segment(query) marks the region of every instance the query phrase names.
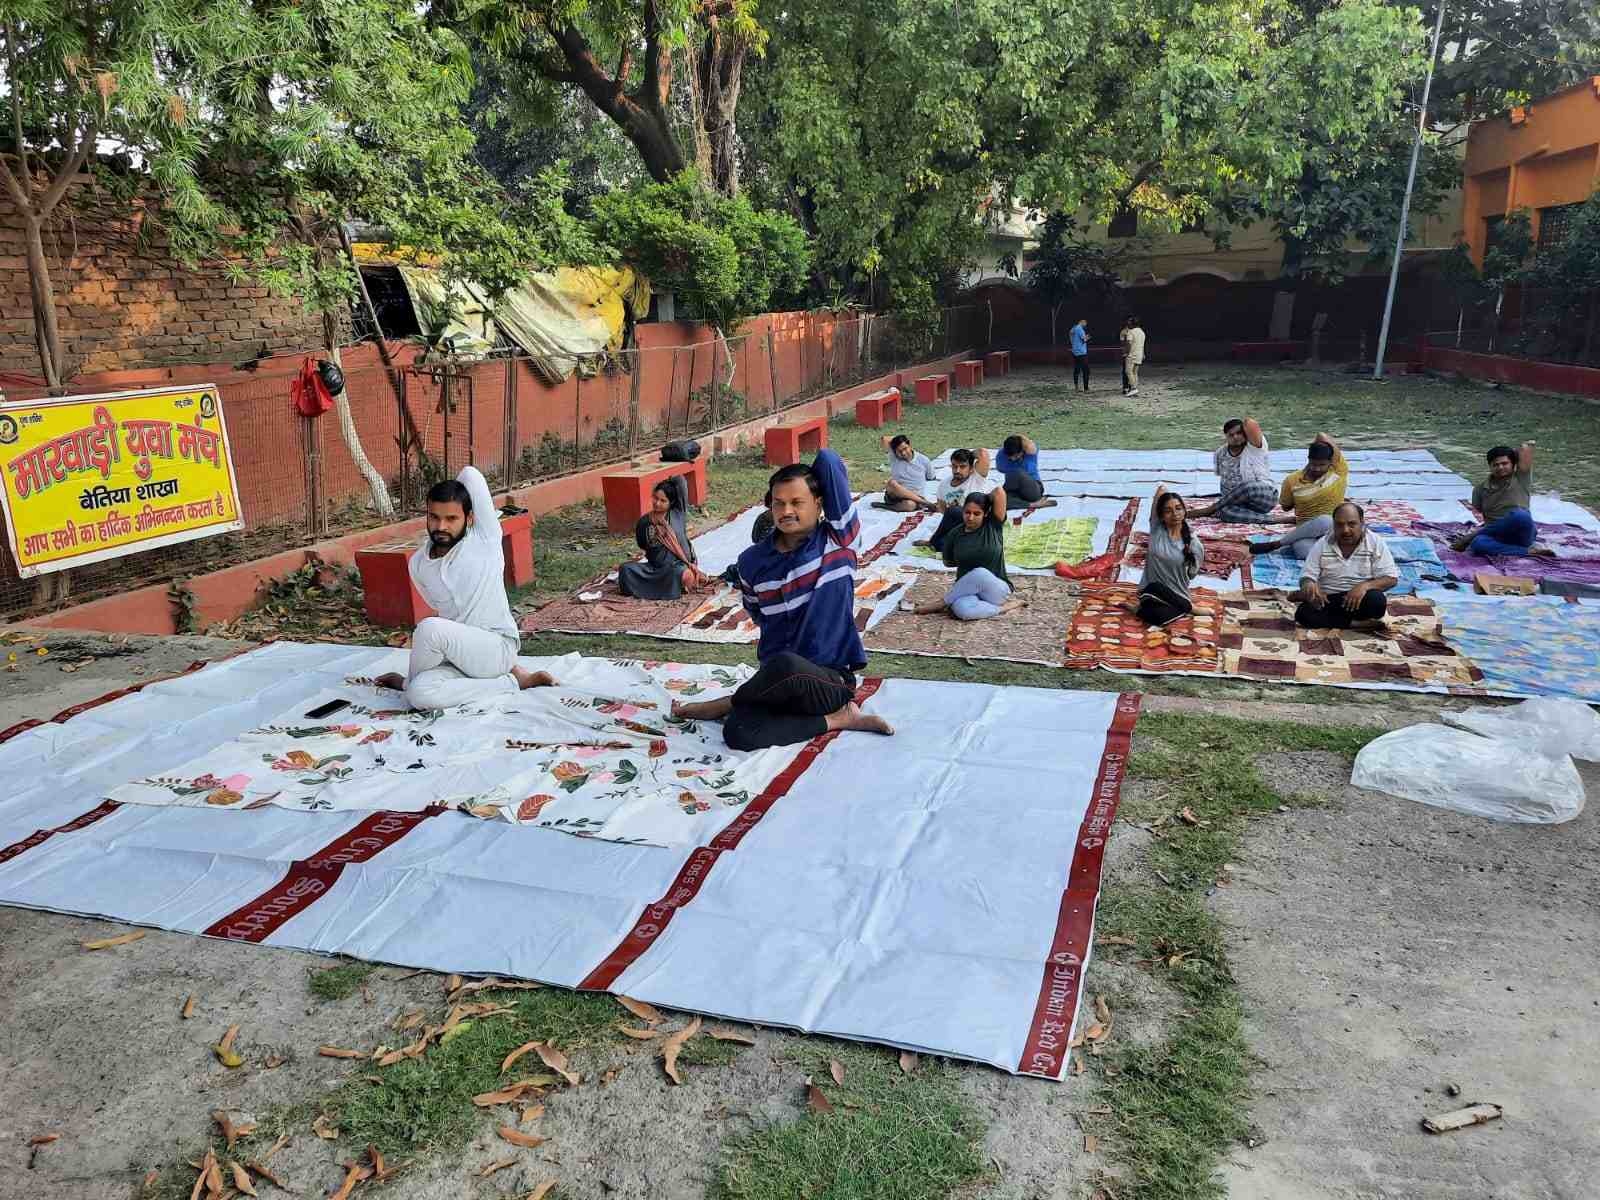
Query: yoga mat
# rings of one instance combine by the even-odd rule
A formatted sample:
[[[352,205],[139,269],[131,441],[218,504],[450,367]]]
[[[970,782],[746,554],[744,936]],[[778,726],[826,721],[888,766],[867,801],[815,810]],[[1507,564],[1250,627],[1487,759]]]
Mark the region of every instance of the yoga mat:
[[[1442,620],[1445,638],[1478,665],[1487,686],[1503,694],[1569,697],[1593,703],[1600,702],[1600,604],[1549,596],[1483,598],[1474,594],[1437,592],[1429,594]]]
[[[1397,586],[1389,591],[1390,596],[1411,594],[1430,580],[1445,580],[1450,574],[1428,538],[1419,536],[1399,536],[1379,535],[1384,537],[1399,570]],[[1255,590],[1275,588],[1290,591],[1297,589],[1306,563],[1287,551],[1255,555],[1251,564],[1251,574]]]
[[[1025,601],[1025,607],[995,618],[978,621],[958,621],[945,610],[928,616],[893,610],[865,637],[868,652],[886,652],[987,661],[998,660],[1061,666],[1060,648],[1078,601],[1076,585],[1052,576],[1020,576],[1012,580],[1015,596]],[[952,576],[921,572],[904,599],[915,604],[940,601],[953,584]]]
[[[1209,674],[1217,670],[1217,639],[1220,626],[1222,597],[1198,587],[1190,592],[1194,613],[1162,628],[1148,626],[1124,607],[1138,604],[1137,586],[1120,583],[1085,583],[1067,633],[1064,666],[1075,669],[1103,669],[1163,673]]]
[[[861,701],[897,725],[895,738],[843,733],[788,749],[784,770],[716,836],[703,844],[666,849],[579,837],[444,810],[340,812],[119,804],[104,797],[125,782],[170,770],[357,676],[399,666],[403,656],[387,649],[278,643],[55,722],[14,731],[0,746],[0,768],[14,784],[0,800],[0,904],[101,917],[254,944],[296,948],[466,975],[489,973],[625,994],[657,1005],[986,1062],[1006,1071],[1062,1079],[1091,950],[1104,842],[1111,833],[1138,697],[904,680],[863,681]],[[523,666],[559,668],[562,661],[523,659]]]

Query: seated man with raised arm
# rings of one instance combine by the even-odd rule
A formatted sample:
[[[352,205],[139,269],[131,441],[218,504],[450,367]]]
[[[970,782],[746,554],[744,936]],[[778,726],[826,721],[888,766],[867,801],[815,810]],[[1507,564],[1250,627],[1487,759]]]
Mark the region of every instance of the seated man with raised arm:
[[[1352,501],[1344,501],[1333,511],[1333,531],[1315,543],[1306,559],[1298,590],[1288,597],[1300,601],[1295,616],[1297,626],[1320,629],[1370,628],[1381,624],[1387,610],[1386,592],[1398,584],[1398,572],[1393,555],[1382,538],[1365,527],[1363,509]]]
[[[515,664],[521,638],[505,592],[501,527],[487,483],[478,468],[468,465],[455,480],[443,480],[433,486],[427,494],[426,540],[409,558],[409,574],[423,600],[439,615],[423,618],[414,631],[407,674],[389,673],[373,681],[379,686],[402,690],[413,707],[423,709],[445,708],[497,694],[554,683],[546,672],[531,673]]]
[[[1504,445],[1493,447],[1486,454],[1489,470],[1489,478],[1473,487],[1471,505],[1482,517],[1485,523],[1452,542],[1454,550],[1485,556],[1548,556],[1550,552],[1534,546],[1536,526],[1531,513],[1532,468],[1536,443],[1529,440],[1517,452]]]
[[[1045,498],[1043,485],[1039,475],[1037,444],[1025,435],[1015,434],[1006,438],[994,464],[1003,477],[1008,507],[1017,510],[1053,506],[1056,501]]]
[[[1268,553],[1288,547],[1298,558],[1305,559],[1318,539],[1327,535],[1333,528],[1332,511],[1345,500],[1350,469],[1337,442],[1325,433],[1319,433],[1308,449],[1307,463],[1300,469],[1286,476],[1280,489],[1279,506],[1294,513],[1295,528],[1274,540],[1249,543],[1250,554]]]
[[[990,469],[990,456],[988,450],[980,450],[975,453],[971,449],[959,448],[951,451],[949,468],[940,475],[936,488],[936,505],[942,516],[938,528],[929,539],[919,539],[914,545],[927,546],[941,553],[949,534],[963,524],[963,508],[968,491],[984,488]]]
[[[1234,417],[1223,424],[1224,444],[1215,452],[1214,463],[1220,482],[1220,495],[1213,504],[1188,508],[1189,517],[1214,517],[1222,522],[1259,523],[1272,509],[1278,498],[1278,491],[1271,474],[1268,442],[1258,423],[1252,418]]]

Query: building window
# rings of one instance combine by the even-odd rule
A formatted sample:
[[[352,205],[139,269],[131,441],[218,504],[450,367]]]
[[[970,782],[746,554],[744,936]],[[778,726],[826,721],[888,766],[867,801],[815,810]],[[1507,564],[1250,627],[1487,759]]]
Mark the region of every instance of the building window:
[[[1581,206],[1581,202],[1543,208],[1539,209],[1539,231],[1536,251],[1541,254],[1558,245],[1565,239],[1570,229],[1571,221]]]
[[[1107,236],[1111,238],[1130,238],[1137,235],[1137,211],[1131,208],[1123,207],[1112,218],[1108,225]]]
[[[1499,246],[1503,236],[1505,219],[1504,215],[1485,218],[1485,253],[1491,252]]]

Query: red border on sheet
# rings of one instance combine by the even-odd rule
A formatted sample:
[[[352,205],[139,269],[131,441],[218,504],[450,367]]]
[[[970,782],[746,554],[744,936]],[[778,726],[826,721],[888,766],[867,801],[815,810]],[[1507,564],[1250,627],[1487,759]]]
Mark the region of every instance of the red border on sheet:
[[[652,947],[678,910],[694,900],[722,853],[734,851],[745,836],[795,784],[828,745],[839,736],[838,730],[814,737],[756,798],[749,802],[737,818],[707,845],[692,850],[664,896],[644,910],[621,942],[577,985],[579,990],[608,990],[626,969]],[[855,702],[862,705],[883,685],[881,678],[867,678],[857,687]]]
[[[292,862],[282,879],[263,893],[201,931],[205,936],[255,943],[262,942],[290,918],[305,910],[335,884],[348,864],[365,862],[402,838],[424,820],[447,810],[443,806],[435,805],[415,812],[385,811],[373,813],[310,858]]]
[[[1083,970],[1089,959],[1094,917],[1104,853],[1119,801],[1131,739],[1143,698],[1139,693],[1123,693],[1118,699],[1089,802],[1081,825],[1065,890],[1062,894],[1054,936],[1043,970],[1038,1000],[1016,1073],[1060,1079],[1070,1058],[1069,1043],[1075,1021]]]
[[[37,830],[27,838],[0,849],[0,866],[43,843],[56,834],[73,832],[89,826],[121,807],[118,802],[107,799],[98,806],[59,826],[49,829]]]

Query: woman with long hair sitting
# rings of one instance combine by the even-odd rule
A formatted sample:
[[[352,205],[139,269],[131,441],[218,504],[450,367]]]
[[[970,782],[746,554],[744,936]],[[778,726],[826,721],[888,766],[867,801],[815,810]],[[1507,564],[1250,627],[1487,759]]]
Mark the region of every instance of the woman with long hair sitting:
[[[1012,594],[1004,563],[1004,534],[1007,494],[1003,485],[990,492],[972,491],[965,497],[961,512],[962,522],[946,536],[942,550],[944,565],[956,568],[956,581],[941,600],[913,606],[908,611],[927,614],[947,609],[956,619],[969,621],[990,618],[1012,611],[1024,603]]]
[[[636,524],[636,542],[645,555],[645,563],[625,562],[619,570],[619,588],[627,596],[650,600],[676,600],[685,592],[705,588],[711,581],[699,568],[686,525],[686,488],[683,476],[674,476],[656,484],[652,492],[652,509]]]
[[[1143,621],[1152,626],[1165,626],[1193,612],[1189,593],[1189,584],[1198,574],[1204,559],[1204,546],[1189,528],[1184,500],[1161,484],[1156,490],[1152,504],[1148,550],[1144,572],[1139,585],[1139,603],[1129,608]]]

